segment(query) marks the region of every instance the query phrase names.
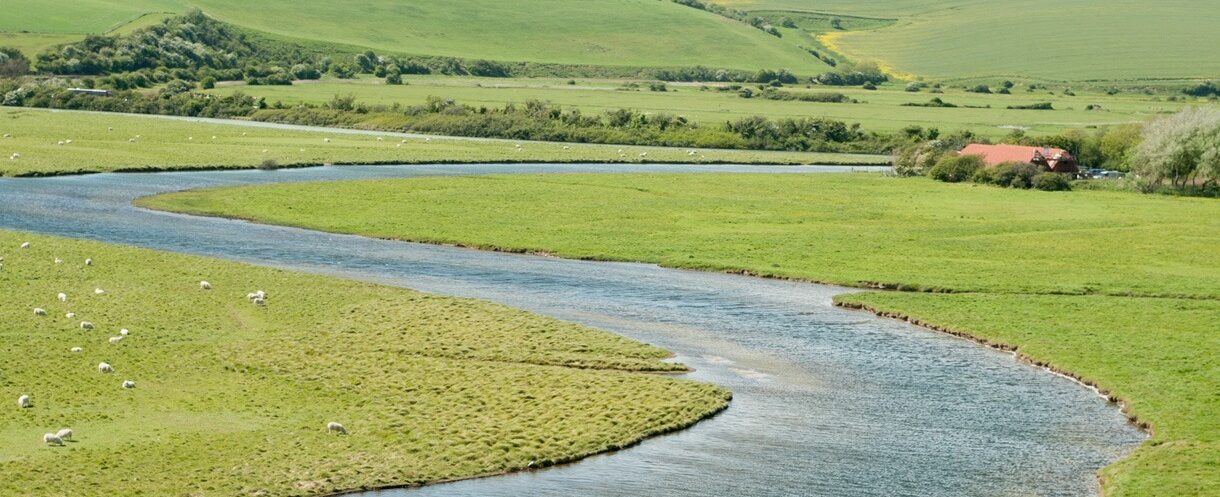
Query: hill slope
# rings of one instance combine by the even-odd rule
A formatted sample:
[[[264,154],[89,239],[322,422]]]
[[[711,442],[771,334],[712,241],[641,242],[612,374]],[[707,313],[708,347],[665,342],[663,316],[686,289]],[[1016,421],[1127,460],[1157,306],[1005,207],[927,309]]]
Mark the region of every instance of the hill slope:
[[[45,0],[0,20],[0,32],[63,33],[103,33],[146,12],[179,11],[196,7],[221,20],[277,36],[345,44],[403,54],[438,55],[496,60],[608,66],[644,66],[651,67],[704,65],[717,68],[753,70],[784,68],[807,75],[825,70],[827,66],[796,47],[742,23],[667,1],[647,0],[437,0],[366,0],[357,8],[348,3],[319,0],[269,0],[254,2],[235,0],[90,0],[85,4],[67,0]]]

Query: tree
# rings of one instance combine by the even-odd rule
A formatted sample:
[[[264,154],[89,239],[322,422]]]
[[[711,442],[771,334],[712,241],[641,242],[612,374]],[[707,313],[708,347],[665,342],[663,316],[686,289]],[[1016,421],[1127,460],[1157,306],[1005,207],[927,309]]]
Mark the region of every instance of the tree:
[[[928,172],[928,176],[940,181],[955,183],[968,180],[973,177],[976,171],[985,167],[982,158],[976,155],[967,155],[961,156],[951,155],[941,158]]]
[[[20,76],[29,72],[30,63],[23,53],[18,49],[6,47],[0,47],[0,78]]]
[[[1136,146],[1139,144],[1141,136],[1141,127],[1136,124],[1124,124],[1107,128],[1099,139],[1099,147],[1103,160],[1102,167],[1110,170],[1129,171],[1131,158]]]
[[[893,161],[895,172],[900,176],[922,176],[942,158],[954,150],[953,145],[943,141],[934,140],[907,146],[897,150],[894,155]]]
[[[1197,178],[1204,186],[1213,185],[1220,179],[1220,111],[1212,109],[1188,108],[1175,115],[1146,124],[1143,130],[1143,141],[1136,147],[1133,159],[1133,171],[1155,184],[1167,180],[1175,187],[1183,189]]]

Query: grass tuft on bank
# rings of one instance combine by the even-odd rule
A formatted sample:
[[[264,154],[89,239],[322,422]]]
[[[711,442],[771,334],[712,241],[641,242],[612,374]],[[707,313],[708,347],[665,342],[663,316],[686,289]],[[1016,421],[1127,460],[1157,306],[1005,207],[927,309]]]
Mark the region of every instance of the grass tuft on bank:
[[[629,445],[653,435],[685,427],[726,407],[730,394],[721,388],[648,372],[681,372],[683,366],[662,361],[668,352],[611,334],[475,300],[431,296],[403,289],[141,249],[0,231],[0,399],[0,495],[86,496],[178,494],[320,496],[343,491],[425,483],[556,464]],[[44,446],[41,435],[68,426],[76,433],[66,447]],[[268,293],[266,306],[251,304],[245,294],[261,289]],[[327,422],[343,423],[349,436],[327,434]],[[32,398],[32,408],[18,409],[14,401],[23,394]],[[116,344],[109,341],[123,327],[131,333]],[[114,374],[98,373],[101,361],[114,366]],[[125,379],[136,382],[133,390],[120,387]],[[80,321],[92,322],[94,330],[81,329]],[[211,282],[212,290],[200,289],[200,280]]]

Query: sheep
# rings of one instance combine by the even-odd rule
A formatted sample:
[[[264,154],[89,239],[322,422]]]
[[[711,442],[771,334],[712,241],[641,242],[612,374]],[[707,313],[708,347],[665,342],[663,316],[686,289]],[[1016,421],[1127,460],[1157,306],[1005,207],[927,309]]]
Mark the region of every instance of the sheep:
[[[380,136],[378,136],[375,140],[379,142],[384,141],[384,138]]]
[[[57,145],[61,146],[65,144],[63,140],[57,142]]]
[[[212,285],[207,281],[202,281],[199,283],[200,289],[205,290],[210,290],[212,289]]]
[[[134,381],[129,380],[125,380],[122,384],[121,387],[125,389],[134,389],[136,385]]]
[[[135,138],[131,138],[127,141],[129,141],[129,143],[135,143]]]
[[[430,142],[433,140],[429,137],[427,137],[426,139],[425,137],[425,142]]]
[[[76,314],[72,312],[69,312],[65,314],[65,316],[67,319],[71,319],[75,318]]]
[[[66,302],[67,300],[67,296],[66,294],[61,292],[57,294],[57,299],[62,302]]]
[[[68,140],[65,140],[66,145],[67,144],[70,144],[74,141],[70,139],[66,139]]]
[[[268,149],[264,149],[263,148],[262,153],[268,153],[269,150]]]
[[[73,431],[69,428],[64,428],[59,430],[55,435],[63,441],[71,441],[73,437]]]
[[[94,327],[93,323],[86,321],[82,321],[80,324],[80,328],[83,330],[90,330],[94,329]]]
[[[563,150],[570,150],[570,146],[563,146]]]
[[[30,397],[27,395],[21,395],[17,400],[18,407],[22,409],[31,407]]]
[[[343,435],[347,434],[345,427],[339,423],[335,422],[327,422],[326,428],[328,433],[335,433]]]
[[[108,131],[113,131],[113,127],[108,127]]]
[[[43,437],[44,443],[49,446],[63,446],[64,444],[62,439],[51,433],[46,433]]]
[[[27,249],[31,247],[31,243],[29,242],[25,242],[20,245],[21,250],[22,249]]]
[[[39,308],[34,308],[34,314],[37,316],[47,316],[47,312],[45,309]]]
[[[260,306],[265,305],[265,299],[260,297],[256,297],[253,301],[253,304]]]
[[[120,330],[120,336],[124,336],[125,337],[129,335],[129,330],[125,328],[124,328]]]
[[[99,373],[107,374],[114,373],[114,368],[107,363],[103,362],[98,364],[98,369]]]
[[[216,140],[217,138],[218,137],[214,135],[210,138],[213,140]]]
[[[85,259],[84,264],[87,266],[92,266],[93,262],[94,261],[90,258],[86,258],[88,259]]]
[[[639,154],[639,157],[644,158],[646,158],[648,154],[647,152],[644,152]]]
[[[100,295],[105,293],[105,291],[103,289],[99,288],[95,288],[95,292],[94,290],[95,295]]]
[[[14,153],[10,155],[10,160],[16,160],[20,158],[22,156],[18,153]]]
[[[120,335],[121,336],[113,336],[109,338],[109,343],[114,344],[116,344],[120,342],[124,339],[124,336]]]
[[[57,257],[54,260],[54,264],[62,264],[63,260]]]
[[[83,352],[83,349],[81,347],[77,346],[70,349],[70,352],[75,353],[79,353]]]
[[[329,138],[324,138],[324,143],[330,143],[331,141],[331,139]]]
[[[193,141],[193,137],[188,137],[188,141]]]

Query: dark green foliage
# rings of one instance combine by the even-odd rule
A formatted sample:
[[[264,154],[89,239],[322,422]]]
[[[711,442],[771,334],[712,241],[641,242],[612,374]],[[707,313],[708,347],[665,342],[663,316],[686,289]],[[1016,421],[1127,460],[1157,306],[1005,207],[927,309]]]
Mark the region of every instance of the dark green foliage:
[[[778,37],[782,37],[781,33],[764,19],[759,17],[752,16],[746,12],[726,7],[713,3],[696,0],[671,0],[675,3],[698,9],[703,10],[728,18],[743,22],[774,36]],[[792,23],[791,27],[795,27],[795,23],[788,19]],[[784,27],[789,27],[786,23]]]
[[[1053,110],[1053,105],[1049,102],[1041,102],[1037,103],[1022,105],[1015,105],[1007,106],[1007,109],[1014,110]]]
[[[0,47],[0,78],[9,78],[19,76],[29,72],[30,64],[28,58],[18,49],[6,47]]]
[[[1031,188],[1034,177],[1043,172],[1042,168],[1036,165],[1028,163],[1015,163],[1009,163],[999,164],[993,168],[992,179],[991,183],[997,186],[1019,188]]]
[[[964,156],[950,155],[942,158],[926,173],[932,178],[941,181],[954,183],[965,181],[973,177],[976,171],[984,166],[982,159],[978,156],[968,155]]]
[[[1049,172],[1043,172],[1033,177],[1031,183],[1033,188],[1044,191],[1066,191],[1071,190],[1071,183],[1067,175],[1059,173]]]
[[[821,92],[792,92],[769,89],[760,94],[761,97],[771,100],[790,101],[816,102],[823,103],[856,103],[857,101],[841,93]]]
[[[1183,89],[1183,93],[1193,96],[1202,97],[1220,95],[1220,86],[1212,81],[1208,81],[1203,83]]]
[[[860,63],[858,64],[845,64],[839,67],[834,71],[821,74],[814,78],[814,82],[825,85],[840,86],[858,86],[868,83],[877,84],[885,82],[888,78],[875,63]]]
[[[216,82],[215,78],[211,77],[212,76],[208,76],[201,79],[200,84],[201,88],[206,89],[211,89],[215,88]]]
[[[981,84],[968,88],[964,91],[975,93],[990,94],[992,92],[989,86]]]
[[[934,97],[926,103],[903,103],[902,106],[915,107],[927,107],[950,108],[956,108],[957,105],[943,101],[940,97]]]

